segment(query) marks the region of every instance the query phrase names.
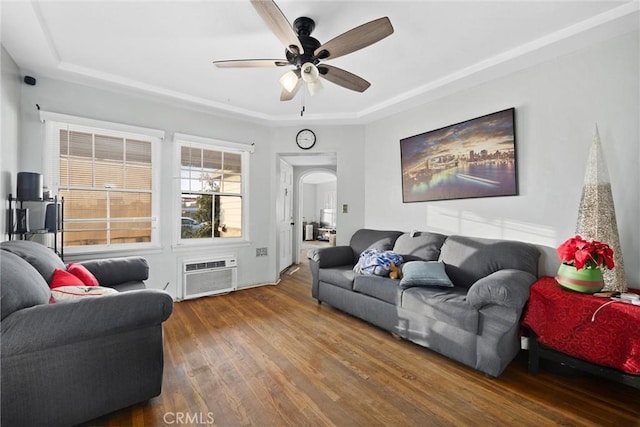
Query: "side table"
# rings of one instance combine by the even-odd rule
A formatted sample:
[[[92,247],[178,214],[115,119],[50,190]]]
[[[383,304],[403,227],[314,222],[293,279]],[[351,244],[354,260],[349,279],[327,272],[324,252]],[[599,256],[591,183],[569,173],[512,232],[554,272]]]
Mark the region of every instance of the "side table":
[[[569,365],[578,369],[635,387],[640,389],[640,306],[619,302],[615,302],[607,298],[599,298],[589,294],[582,294],[564,289],[551,277],[543,277],[531,286],[530,297],[522,324],[531,332],[529,350],[529,372],[535,376],[538,371],[540,357]]]

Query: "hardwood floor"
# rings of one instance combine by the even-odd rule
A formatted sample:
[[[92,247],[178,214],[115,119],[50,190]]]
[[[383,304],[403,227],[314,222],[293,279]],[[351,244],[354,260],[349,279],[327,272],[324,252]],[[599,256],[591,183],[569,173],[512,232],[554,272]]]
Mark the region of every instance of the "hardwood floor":
[[[173,315],[165,324],[165,363],[163,393],[146,403],[130,407],[93,421],[87,425],[122,426],[187,425],[247,426],[346,426],[504,425],[508,426],[587,425],[640,426],[640,390],[571,371],[564,371],[544,364],[538,377],[530,376],[526,370],[526,353],[515,360],[499,378],[493,379],[409,342],[394,338],[391,334],[323,304],[319,305],[310,297],[310,275],[307,265],[303,264],[284,274],[279,285],[242,290],[229,294],[176,303]]]

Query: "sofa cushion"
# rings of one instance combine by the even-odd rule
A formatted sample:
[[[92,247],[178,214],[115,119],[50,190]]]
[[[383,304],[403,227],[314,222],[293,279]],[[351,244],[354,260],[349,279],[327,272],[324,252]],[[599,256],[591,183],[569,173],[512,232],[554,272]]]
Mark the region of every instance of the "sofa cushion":
[[[394,244],[393,251],[403,256],[405,261],[420,260],[433,261],[438,260],[440,254],[440,250],[447,236],[439,233],[423,232],[412,232],[410,233],[405,233],[398,237]]]
[[[467,303],[465,299],[467,290],[462,288],[414,287],[405,290],[402,294],[402,308],[445,323],[472,333],[477,333],[478,329],[478,310]]]
[[[400,281],[386,277],[366,275],[357,275],[354,281],[353,290],[356,292],[367,295],[394,305],[398,305],[400,301],[402,290],[398,285]]]
[[[339,266],[341,267],[328,268],[324,268],[319,270],[319,280],[348,290],[353,290],[353,284],[356,273],[353,271],[351,266]]]
[[[445,263],[447,275],[455,285],[468,288],[481,278],[489,275],[496,271],[504,269],[512,269],[521,270],[537,276],[538,261],[540,254],[539,250],[533,245],[522,242],[468,237],[462,236],[449,236],[443,244],[439,260]]]
[[[396,240],[403,232],[397,231],[388,231],[365,229],[360,229],[353,234],[350,241],[350,246],[353,252],[353,258],[352,265],[356,263],[361,253],[368,249],[377,249],[381,251],[386,251],[392,249]]]
[[[1,320],[14,312],[26,308],[41,304],[47,304],[50,298],[50,291],[48,286],[43,277],[28,263],[20,257],[10,252],[0,253],[0,276],[2,280],[2,289],[0,293],[0,308]]]
[[[69,263],[67,266],[67,271],[75,276],[81,280],[84,285],[89,286],[99,286],[99,283],[95,276],[83,265],[78,263]]]
[[[48,284],[54,274],[55,269],[59,269],[66,270],[66,267],[62,260],[50,249],[43,245],[32,241],[20,240],[22,241],[5,241],[0,244],[0,249],[13,253],[22,258],[34,267],[41,275]]]
[[[400,288],[407,288],[417,286],[429,286],[450,287],[454,286],[445,271],[445,264],[435,261],[410,261],[402,264],[402,278],[399,284]]]
[[[83,286],[84,284],[81,279],[70,273],[64,270],[60,269],[56,269],[49,283],[49,288],[54,289],[59,287],[72,286]]]
[[[134,281],[143,281],[148,279],[149,267],[147,260],[139,256],[132,256],[128,257],[121,257],[115,258],[99,259],[84,261],[81,264],[94,275],[100,286],[112,287],[125,282]]]

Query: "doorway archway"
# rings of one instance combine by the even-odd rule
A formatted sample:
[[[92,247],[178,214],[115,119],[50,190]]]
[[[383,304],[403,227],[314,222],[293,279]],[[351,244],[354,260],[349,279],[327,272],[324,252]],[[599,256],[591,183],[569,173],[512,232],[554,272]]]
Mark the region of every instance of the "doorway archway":
[[[336,170],[322,167],[314,167],[300,173],[297,182],[297,223],[294,248],[296,249],[294,262],[299,263],[301,259],[301,249],[304,241],[330,241],[329,229],[335,231],[338,227],[337,202],[337,175]]]

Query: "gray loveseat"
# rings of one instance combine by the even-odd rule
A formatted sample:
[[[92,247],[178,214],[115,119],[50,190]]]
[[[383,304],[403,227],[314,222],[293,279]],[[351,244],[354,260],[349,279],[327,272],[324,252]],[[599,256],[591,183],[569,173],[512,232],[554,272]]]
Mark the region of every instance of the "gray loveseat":
[[[65,265],[53,252],[40,244],[28,241],[8,241],[0,244],[1,352],[1,426],[69,426],[84,422],[138,402],[144,401],[160,394],[163,374],[163,340],[162,323],[172,314],[173,304],[171,296],[163,291],[145,289],[144,281],[148,275],[148,265],[143,258],[135,257],[88,261],[83,263],[97,278],[100,285],[126,291],[113,295],[48,304],[51,294],[48,284],[56,268],[64,269]]]
[[[536,280],[540,253],[535,246],[522,242],[476,238],[425,232],[404,233],[397,231],[360,229],[351,237],[350,245],[321,248],[309,252],[309,261],[312,274],[312,296],[316,299],[398,335],[494,377],[499,376],[520,350],[519,321],[529,295],[529,287]],[[426,282],[418,286],[401,287],[398,280],[372,275],[357,274],[352,270],[363,250],[372,249],[392,251],[403,256],[405,262],[418,260],[437,261],[444,264],[444,271],[452,283],[453,287],[431,286]]]

